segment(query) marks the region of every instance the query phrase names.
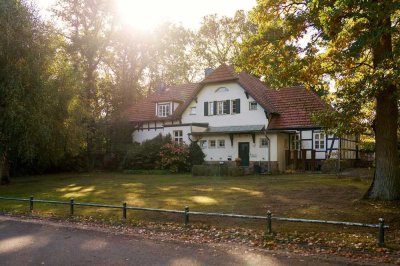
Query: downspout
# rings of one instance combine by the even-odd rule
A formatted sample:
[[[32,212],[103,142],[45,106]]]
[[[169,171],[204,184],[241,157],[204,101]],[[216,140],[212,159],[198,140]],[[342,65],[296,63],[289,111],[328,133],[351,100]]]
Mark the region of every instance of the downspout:
[[[271,167],[270,154],[270,140],[268,136],[267,135],[266,129],[264,127],[264,134],[267,140],[268,146],[268,168],[267,173],[269,174],[271,173],[271,169],[270,171]]]

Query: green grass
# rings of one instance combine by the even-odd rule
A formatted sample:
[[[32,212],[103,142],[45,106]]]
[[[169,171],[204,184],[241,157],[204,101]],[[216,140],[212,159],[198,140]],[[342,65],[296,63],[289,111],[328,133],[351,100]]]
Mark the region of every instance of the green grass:
[[[362,179],[350,178],[338,178],[332,175],[313,174],[262,176],[224,177],[193,177],[189,175],[149,175],[113,173],[101,173],[79,174],[65,174],[22,177],[13,179],[10,186],[0,186],[0,196],[21,197],[26,198],[33,194],[35,199],[46,199],[66,201],[73,197],[77,202],[99,203],[120,205],[124,202],[132,206],[183,210],[186,205],[193,211],[201,211],[261,215],[265,215],[268,208],[276,216],[316,219],[323,219],[373,223],[377,223],[379,217],[383,217],[398,237],[400,233],[400,223],[399,219],[400,207],[399,201],[390,203],[362,200],[362,196],[368,188],[370,181]],[[263,221],[240,221],[233,219],[202,218],[194,217],[190,221],[208,223],[216,223],[222,226],[247,226],[261,228],[265,226]],[[181,222],[183,218],[178,215],[167,215],[136,211],[127,213],[130,218],[144,220],[164,220]],[[121,217],[121,210],[99,209],[76,206],[76,215]],[[35,203],[34,209],[37,214],[64,216],[68,215],[68,206],[59,206]],[[16,210],[25,213],[28,209],[28,202],[0,201],[0,209],[8,211]],[[298,230],[302,227],[322,231],[337,230],[336,226],[327,226],[282,224],[280,230]]]

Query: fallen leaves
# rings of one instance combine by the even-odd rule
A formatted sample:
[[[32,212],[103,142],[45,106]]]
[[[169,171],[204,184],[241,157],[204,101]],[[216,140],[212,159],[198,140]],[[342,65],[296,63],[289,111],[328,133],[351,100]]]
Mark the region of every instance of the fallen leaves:
[[[77,225],[84,228],[92,227],[99,228],[114,234],[133,235],[139,235],[151,239],[155,239],[159,241],[174,241],[178,240],[187,243],[201,244],[204,243],[208,244],[225,243],[236,245],[243,245],[247,246],[251,249],[256,248],[260,248],[277,251],[281,250],[306,256],[322,255],[327,256],[334,255],[349,258],[353,260],[375,263],[390,263],[400,265],[400,250],[394,250],[387,247],[378,247],[376,243],[376,234],[363,232],[359,234],[355,233],[339,232],[287,232],[285,233],[279,232],[272,235],[267,235],[262,231],[245,228],[219,228],[215,226],[200,224],[191,224],[186,226],[174,223],[158,223],[142,222],[131,220],[125,222],[107,219],[97,220],[92,217],[75,217],[64,220],[58,219],[56,220],[61,223],[67,223]]]

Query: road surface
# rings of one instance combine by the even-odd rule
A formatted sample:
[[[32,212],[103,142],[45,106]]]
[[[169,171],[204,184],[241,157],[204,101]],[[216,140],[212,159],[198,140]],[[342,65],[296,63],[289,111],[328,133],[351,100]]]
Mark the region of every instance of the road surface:
[[[321,258],[311,257],[303,257],[283,252],[279,253],[270,251],[259,250],[237,245],[227,245],[193,244],[177,241],[166,241],[154,239],[147,239],[140,235],[127,235],[115,234],[112,230],[106,231],[93,228],[83,229],[70,224],[62,224],[31,219],[21,219],[0,215],[0,265],[130,265],[258,265],[324,265],[328,266],[339,265],[352,265],[347,261],[329,261]]]

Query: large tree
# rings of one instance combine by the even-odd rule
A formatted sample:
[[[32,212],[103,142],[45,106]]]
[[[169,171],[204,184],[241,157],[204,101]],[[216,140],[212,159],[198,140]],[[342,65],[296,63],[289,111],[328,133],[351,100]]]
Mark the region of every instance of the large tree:
[[[75,127],[73,120],[68,120],[70,115],[68,111],[73,94],[73,76],[65,61],[59,48],[60,41],[53,32],[51,27],[42,22],[33,7],[27,2],[14,0],[16,1],[0,1],[0,27],[4,31],[0,36],[0,171],[2,178],[2,183],[9,183],[10,167],[20,172],[37,172],[58,162],[66,152],[72,151]]]
[[[387,200],[400,199],[400,181],[397,133],[399,112],[398,105],[399,81],[400,15],[399,2],[390,0],[381,1],[377,0],[358,1],[348,0],[299,0],[259,0],[252,14],[252,20],[258,27],[258,32],[245,41],[241,60],[242,66],[257,75],[263,76],[268,84],[277,87],[301,83],[311,88],[326,88],[327,77],[335,82],[335,107],[338,112],[332,112],[326,121],[337,121],[333,124],[343,133],[352,133],[352,128],[347,125],[354,120],[365,121],[359,118],[365,116],[365,105],[375,106],[373,123],[371,126],[375,132],[376,144],[376,168],[375,177],[368,194],[369,198]]]
[[[145,72],[145,79],[147,79],[149,89],[153,89],[161,83],[168,85],[192,82],[197,73],[193,70],[196,63],[195,58],[192,56],[191,51],[193,44],[193,33],[182,26],[167,22],[167,23],[162,24],[151,33],[149,37],[149,45],[148,47],[151,58],[148,63],[148,67]]]
[[[115,11],[115,6],[113,1],[101,0],[77,0],[71,1],[63,0],[59,0],[54,7],[54,12],[59,21],[59,30],[66,39],[66,51],[69,53],[71,62],[73,62],[76,74],[80,78],[81,84],[80,100],[84,111],[82,121],[87,129],[86,136],[86,149],[89,162],[89,169],[93,168],[95,160],[95,154],[103,152],[103,146],[105,142],[104,135],[100,129],[105,122],[105,117],[110,112],[109,96],[109,76],[107,71],[103,71],[104,59],[108,52],[112,35],[114,31]]]
[[[242,10],[238,10],[233,17],[224,16],[220,17],[216,14],[208,15],[204,17],[200,27],[195,34],[194,48],[193,50],[195,54],[200,60],[200,62],[204,68],[210,67],[211,68],[215,68],[224,63],[227,64],[234,64],[234,60],[239,54],[239,45],[247,35],[255,31],[255,27],[249,20],[246,13]]]

